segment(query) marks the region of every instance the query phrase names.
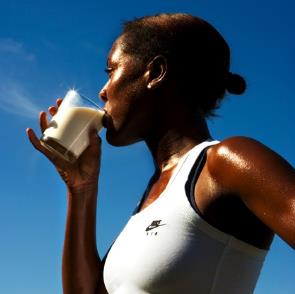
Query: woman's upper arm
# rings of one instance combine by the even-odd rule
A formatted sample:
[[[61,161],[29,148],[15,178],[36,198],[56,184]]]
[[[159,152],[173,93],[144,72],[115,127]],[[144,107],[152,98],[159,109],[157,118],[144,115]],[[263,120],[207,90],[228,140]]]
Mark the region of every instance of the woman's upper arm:
[[[265,224],[294,248],[295,248],[295,170],[289,163],[276,153],[262,144],[252,139],[241,137],[235,137],[223,141],[210,151],[210,156],[208,156],[208,166],[212,176],[224,190],[239,196],[249,209]]]

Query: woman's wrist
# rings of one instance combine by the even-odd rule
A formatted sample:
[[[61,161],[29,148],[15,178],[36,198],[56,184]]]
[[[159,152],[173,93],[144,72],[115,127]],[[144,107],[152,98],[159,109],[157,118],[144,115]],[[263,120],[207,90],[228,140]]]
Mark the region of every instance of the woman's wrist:
[[[78,184],[74,184],[67,187],[68,191],[69,194],[73,196],[83,195],[86,196],[86,195],[95,193],[96,195],[98,188],[98,183],[97,181],[93,181],[93,182],[82,183]]]

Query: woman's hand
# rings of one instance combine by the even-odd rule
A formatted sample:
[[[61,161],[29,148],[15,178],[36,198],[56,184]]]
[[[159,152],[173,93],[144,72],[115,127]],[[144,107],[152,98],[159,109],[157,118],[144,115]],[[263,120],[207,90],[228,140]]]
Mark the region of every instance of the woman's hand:
[[[28,128],[27,133],[29,139],[34,147],[46,156],[55,166],[68,188],[68,207],[62,265],[63,293],[81,293],[83,288],[83,293],[95,293],[96,289],[104,289],[104,285],[102,280],[103,265],[98,257],[96,245],[96,220],[97,186],[100,162],[101,142],[96,130],[90,131],[90,143],[88,147],[74,163],[69,162],[45,148],[37,137],[32,129]],[[47,115],[45,112],[40,112],[40,128],[43,133],[48,126]],[[56,106],[52,106],[48,110],[52,117],[57,112],[62,100],[58,98]],[[106,293],[105,289],[99,293]]]
[[[54,165],[59,173],[66,184],[69,190],[84,189],[92,186],[97,184],[98,175],[99,173],[101,149],[101,140],[98,136],[96,130],[92,130],[89,135],[90,137],[90,143],[86,150],[82,154],[74,163],[67,162],[67,161],[50,151],[42,145],[40,141],[37,137],[34,131],[30,127],[26,131],[29,139],[32,144],[35,148],[46,156]],[[41,112],[39,117],[40,125],[41,132],[43,133],[48,126],[47,116],[46,112]],[[55,115],[63,99],[57,99],[56,106],[51,106],[48,110],[51,116]]]

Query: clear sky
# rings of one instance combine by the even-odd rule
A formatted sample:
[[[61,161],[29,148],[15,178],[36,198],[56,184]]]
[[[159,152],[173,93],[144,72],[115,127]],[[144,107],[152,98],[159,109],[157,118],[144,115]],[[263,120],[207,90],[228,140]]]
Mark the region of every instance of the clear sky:
[[[94,100],[107,78],[104,71],[108,49],[119,32],[122,21],[149,14],[164,12],[186,12],[201,16],[217,27],[227,40],[232,50],[232,71],[242,74],[248,80],[248,91],[242,96],[228,96],[218,112],[219,117],[208,121],[214,138],[221,139],[235,135],[249,136],[261,141],[280,154],[295,167],[295,130],[294,126],[295,92],[295,35],[294,0],[249,0],[245,1],[223,0],[116,0],[82,1],[50,0],[1,1],[0,20],[0,106],[1,144],[0,161],[1,165],[0,220],[0,294],[49,294],[62,293],[61,280],[61,260],[66,208],[66,191],[53,166],[32,148],[25,135],[25,127],[32,127],[38,131],[38,112],[53,104],[57,97],[62,97],[69,88],[75,87]],[[144,145],[140,144],[122,148],[115,148],[106,144],[103,131],[103,154],[99,193],[97,236],[99,252],[103,254],[122,228],[133,210],[143,191],[153,168],[151,159]],[[254,294],[295,294],[295,255],[293,250],[276,236],[267,258]]]

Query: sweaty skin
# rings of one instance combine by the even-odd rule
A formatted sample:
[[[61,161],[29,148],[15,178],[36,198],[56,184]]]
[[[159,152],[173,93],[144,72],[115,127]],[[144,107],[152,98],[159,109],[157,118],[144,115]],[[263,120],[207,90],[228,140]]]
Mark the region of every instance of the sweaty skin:
[[[242,137],[232,137],[208,149],[205,163],[195,186],[195,201],[204,219],[217,228],[259,248],[269,248],[273,235],[277,234],[295,249],[295,173],[293,168],[277,154],[257,141]],[[170,69],[164,56],[157,56],[146,65],[137,58],[121,51],[122,36],[114,44],[109,54],[108,65],[109,80],[100,92],[101,99],[105,102],[107,132],[106,137],[109,143],[118,146],[124,146],[140,141],[145,141],[153,157],[155,165],[154,179],[147,198],[141,209],[145,208],[157,199],[167,184],[179,159],[194,146],[211,137],[204,116],[182,103],[183,94],[177,87],[176,81],[168,75]],[[45,155],[55,166],[66,184],[68,191],[68,208],[63,257],[63,286],[65,294],[86,293],[107,293],[102,279],[104,262],[97,255],[95,230],[96,220],[97,186],[101,157],[100,140],[94,131],[90,136],[90,145],[74,165],[57,158],[41,145],[32,129],[28,129],[27,134],[34,147]],[[40,126],[42,132],[47,126],[46,112],[40,114]],[[52,116],[57,111],[60,101],[48,110]]]
[[[195,187],[195,201],[204,219],[218,229],[250,244],[262,249],[269,249],[275,231],[279,235],[294,248],[295,244],[294,240],[295,226],[294,220],[295,196],[295,173],[293,168],[284,160],[270,149],[258,142],[249,138],[241,137],[233,137],[213,146],[207,152],[207,159]],[[143,209],[156,200],[166,186],[173,171],[174,166],[161,174],[150,190],[149,195],[140,209]]]
[[[274,152],[262,144],[249,138],[235,137],[226,140],[209,149],[206,162],[195,188],[195,200],[205,220],[225,232],[231,234],[244,241],[263,249],[269,248],[274,232],[278,234],[294,248],[295,216],[295,171],[287,162]],[[132,132],[128,133],[138,137],[132,141],[145,140],[155,160],[158,179],[153,185],[146,200],[141,209],[147,206],[157,198],[166,185],[178,158],[193,146],[207,139],[210,135],[206,124],[202,117],[196,118],[196,114],[191,112],[179,103],[174,103],[175,89],[171,84],[160,91],[158,90],[159,84],[165,84],[166,75],[162,73],[167,69],[164,59],[157,58],[157,63],[147,65],[147,69],[136,82],[140,87],[134,88],[133,99],[139,96],[148,100],[150,92],[159,99],[152,98],[157,102],[155,109],[167,109],[159,113],[155,110],[146,111],[136,108],[130,100],[131,109],[140,113],[147,113],[152,117],[153,124],[146,118],[141,121],[139,116],[132,119]],[[125,63],[130,57],[121,50],[119,45],[122,40],[119,39],[112,49],[109,58],[110,66],[113,66],[111,78],[102,90],[101,97],[106,103],[106,107],[114,111],[117,103],[120,99],[120,95],[112,96],[116,91]],[[147,91],[139,81],[143,81],[150,86]],[[170,104],[166,103],[166,98],[161,99],[156,96],[169,97]],[[122,145],[126,143],[127,139],[121,137]],[[162,167],[171,165],[170,171]],[[138,107],[148,107],[144,104],[137,104]],[[112,75],[116,77],[113,85],[112,81]],[[158,72],[158,77],[153,73]],[[110,140],[114,139],[109,135]]]

